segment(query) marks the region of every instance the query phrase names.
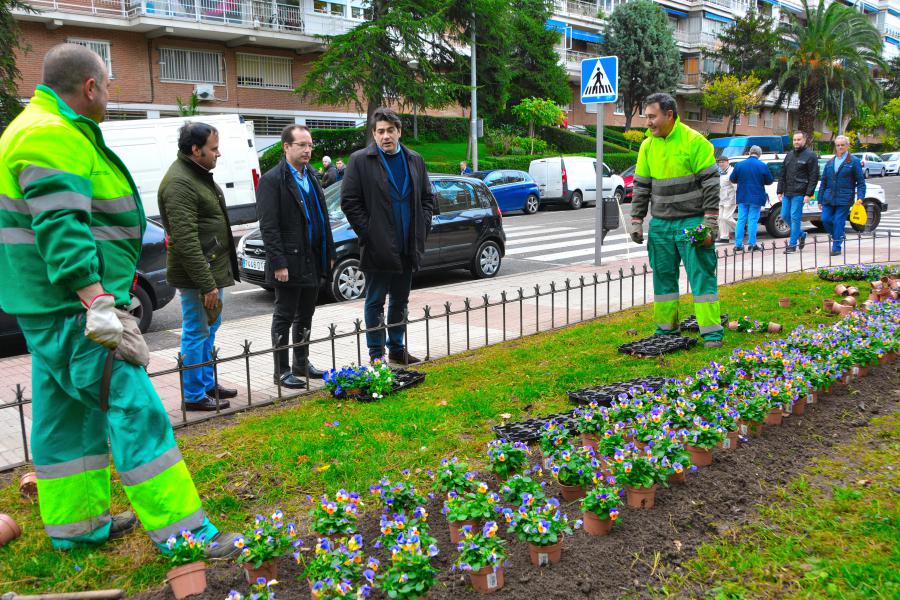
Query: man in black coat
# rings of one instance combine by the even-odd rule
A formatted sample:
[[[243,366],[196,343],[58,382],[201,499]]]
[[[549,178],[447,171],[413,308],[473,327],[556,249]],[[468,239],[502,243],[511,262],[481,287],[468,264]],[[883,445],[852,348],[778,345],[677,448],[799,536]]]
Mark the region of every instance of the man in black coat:
[[[309,164],[313,147],[311,133],[304,125],[287,125],[281,133],[284,158],[261,178],[257,191],[257,206],[261,232],[267,256],[265,271],[267,283],[275,288],[275,298],[272,331],[273,346],[288,346],[290,331],[293,344],[301,343],[304,332],[310,332],[320,286],[329,277],[335,254],[329,218],[322,187]],[[292,369],[287,348],[274,352],[276,382],[289,389],[300,389],[306,386],[303,377],[320,378],[324,373],[312,365],[308,358],[308,345],[294,347]]]
[[[342,210],[359,238],[361,268],[366,276],[365,322],[367,329],[376,328],[383,319],[385,298],[390,294],[386,324],[402,323],[406,317],[412,274],[421,266],[426,238],[430,231],[433,208],[432,188],[422,157],[399,143],[401,135],[401,120],[395,112],[386,108],[378,108],[370,120],[375,143],[352,154],[342,182]],[[404,326],[387,327],[388,360],[403,365],[421,362],[407,351]],[[384,357],[385,333],[383,329],[367,332],[367,342],[370,360]]]
[[[818,157],[813,151],[807,148],[807,141],[805,132],[797,131],[792,138],[794,150],[785,155],[776,190],[780,202],[782,219],[790,226],[790,238],[784,252],[787,254],[796,252],[798,243],[801,251],[805,245],[807,233],[802,230],[802,219],[803,207],[814,198],[819,176]]]

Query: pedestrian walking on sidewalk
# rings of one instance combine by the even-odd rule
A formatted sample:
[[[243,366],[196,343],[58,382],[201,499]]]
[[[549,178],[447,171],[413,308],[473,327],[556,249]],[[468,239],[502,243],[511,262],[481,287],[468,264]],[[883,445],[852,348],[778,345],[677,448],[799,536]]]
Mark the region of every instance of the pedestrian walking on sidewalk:
[[[835,140],[835,156],[826,163],[823,171],[821,188],[819,194],[822,210],[822,224],[832,239],[831,256],[837,256],[841,254],[845,228],[850,209],[855,200],[863,201],[866,194],[866,183],[860,160],[848,152],[849,148],[849,138],[840,134]]]
[[[728,157],[723,155],[717,159],[717,163],[720,179],[719,224],[720,243],[729,243],[734,239],[735,222],[734,216],[736,211],[736,190],[734,185],[729,178],[734,169],[730,164]]]
[[[792,137],[793,149],[784,158],[778,181],[777,190],[778,199],[781,203],[781,217],[790,228],[790,238],[784,253],[792,253],[797,250],[798,242],[801,251],[805,244],[807,234],[802,229],[802,219],[803,207],[813,199],[819,177],[818,157],[808,146],[805,132],[797,131]]]
[[[760,247],[756,243],[756,238],[761,207],[766,204],[768,197],[765,186],[773,183],[774,179],[772,174],[767,165],[758,159],[762,152],[760,146],[754,145],[749,149],[749,157],[735,166],[729,177],[731,182],[737,186],[736,196],[738,211],[737,228],[735,238],[735,251],[743,251],[744,234],[746,230],[748,247],[752,251],[759,251]]]
[[[185,367],[211,361],[216,333],[220,326],[224,289],[239,281],[236,251],[222,191],[214,181],[211,172],[220,156],[218,131],[210,125],[200,122],[186,122],[179,131],[177,157],[160,183],[158,201],[161,219],[168,235],[167,254],[167,281],[180,292],[182,315],[181,353]],[[191,411],[211,411],[230,407],[227,399],[237,396],[237,390],[225,388],[216,382],[214,364],[183,370],[183,386],[185,409]]]
[[[324,199],[324,191],[308,165],[314,148],[310,130],[302,125],[293,124],[285,127],[281,135],[284,158],[260,179],[256,196],[260,228],[266,252],[266,282],[275,289],[274,313],[271,330],[273,347],[280,347],[301,343],[304,335],[310,333],[317,299],[321,287],[330,273],[335,255],[328,211]],[[320,379],[324,373],[309,362],[309,345],[301,345],[293,348],[293,369],[287,347],[274,353],[276,383],[291,390],[307,387],[304,377]]]
[[[705,224],[714,240],[717,236],[719,209],[719,174],[712,145],[704,136],[682,123],[678,117],[676,100],[669,94],[655,93],[646,98],[645,112],[649,129],[639,151],[635,174],[632,206],[631,239],[638,244],[644,243],[643,221],[650,208],[652,216],[648,232],[648,252],[653,274],[654,300],[654,317],[657,335],[679,333],[679,270],[683,261],[694,297],[694,308],[701,334],[707,347],[722,346],[723,333],[717,289],[717,258],[713,245],[694,247],[684,231]]]
[[[44,58],[42,79],[28,105],[0,138],[0,278],[15,285],[0,286],[0,307],[17,318],[32,356],[32,453],[36,471],[40,514],[53,548],[64,550],[121,537],[135,528],[138,518],[158,549],[167,553],[166,541],[184,528],[220,543],[207,554],[215,559],[236,553],[233,534],[220,534],[206,516],[191,477],[176,444],[169,418],[145,371],[150,355],[134,319],[121,308],[127,307],[146,222],[137,186],[121,160],[106,146],[99,125],[107,109],[109,77],[102,57],[77,44],[63,44],[52,47]],[[110,515],[110,451],[125,492],[135,512]]]
[[[361,251],[361,267],[366,277],[365,323],[368,330],[375,328],[382,322],[389,324],[401,323],[406,319],[412,274],[422,263],[426,238],[430,232],[433,207],[432,189],[422,156],[400,144],[401,120],[393,110],[381,107],[375,111],[369,123],[375,142],[351,155],[342,184],[342,209],[359,239]],[[408,353],[404,324],[387,328],[388,360],[403,365],[421,361]],[[384,357],[385,335],[383,328],[366,333],[370,360]],[[387,319],[383,319],[385,298],[388,302]]]

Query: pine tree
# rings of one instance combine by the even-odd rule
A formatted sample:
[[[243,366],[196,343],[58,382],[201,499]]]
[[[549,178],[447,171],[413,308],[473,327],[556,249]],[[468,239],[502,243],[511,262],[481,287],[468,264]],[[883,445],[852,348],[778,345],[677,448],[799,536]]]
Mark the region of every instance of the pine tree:
[[[29,12],[34,12],[32,8],[18,0],[0,0],[0,47],[3,51],[0,55],[0,133],[22,109],[18,87],[18,82],[21,76],[16,64],[16,50],[23,51],[27,50],[20,37],[20,31],[11,11],[17,9]]]

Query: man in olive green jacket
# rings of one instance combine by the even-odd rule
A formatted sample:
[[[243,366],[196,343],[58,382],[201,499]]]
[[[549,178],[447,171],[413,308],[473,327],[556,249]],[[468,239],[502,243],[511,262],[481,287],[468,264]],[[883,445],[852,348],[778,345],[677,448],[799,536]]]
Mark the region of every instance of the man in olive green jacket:
[[[216,331],[221,323],[223,288],[233,285],[239,278],[236,251],[222,191],[215,183],[211,172],[220,154],[218,150],[219,138],[217,130],[208,124],[188,121],[179,131],[179,154],[160,184],[158,199],[162,221],[168,235],[167,264],[167,282],[180,290],[183,317],[181,351],[185,366],[211,361]],[[224,388],[216,382],[212,365],[184,371],[183,380],[185,406],[187,410],[210,411],[229,407],[227,399],[238,395],[236,390]]]

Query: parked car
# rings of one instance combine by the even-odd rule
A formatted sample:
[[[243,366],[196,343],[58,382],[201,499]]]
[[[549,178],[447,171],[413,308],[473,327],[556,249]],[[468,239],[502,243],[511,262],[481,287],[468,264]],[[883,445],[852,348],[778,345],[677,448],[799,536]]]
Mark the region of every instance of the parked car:
[[[636,165],[632,165],[620,173],[620,177],[622,178],[625,188],[625,192],[623,201],[627,203],[631,203],[633,196],[633,183],[636,167]]]
[[[430,177],[435,195],[431,231],[426,241],[421,271],[468,268],[474,278],[491,278],[499,272],[505,251],[505,236],[500,208],[490,189],[482,181],[468,177],[448,175],[435,175]],[[353,300],[364,295],[366,281],[359,262],[360,255],[358,239],[340,207],[342,182],[337,182],[324,191],[337,256],[326,292],[337,301]],[[237,246],[241,280],[270,289],[265,280],[265,267],[266,253],[260,232],[257,228],[241,238]]]
[[[768,198],[766,205],[762,207],[760,214],[760,223],[764,225],[768,233],[775,238],[784,238],[790,235],[790,226],[781,219],[781,203],[776,195],[777,183],[783,163],[783,155],[764,154],[760,158],[768,167],[775,181],[766,187]],[[866,226],[851,225],[856,232],[872,232],[880,225],[881,214],[888,209],[884,190],[881,186],[866,182],[867,191],[864,203],[868,213],[868,218]],[[818,185],[814,200],[803,207],[802,220],[812,223],[817,229],[824,230],[821,219],[821,205],[818,200],[819,188]],[[819,160],[820,177],[826,163],[834,155],[823,155]],[[731,165],[746,159],[747,156],[731,157]]]
[[[529,174],[540,188],[541,204],[566,204],[573,209],[580,209],[583,205],[596,203],[596,159],[588,156],[560,156],[533,160],[529,167]],[[621,177],[614,174],[608,165],[604,164],[603,198],[614,198],[619,205],[625,199],[625,184]]]
[[[162,226],[149,219],[143,238],[141,257],[138,262],[132,293],[132,303],[128,310],[138,321],[141,332],[146,332],[151,324],[153,313],[167,305],[175,296],[175,289],[166,283],[166,249],[167,239]],[[0,345],[5,349],[9,343],[14,343],[22,334],[15,318],[0,309]]]
[[[881,159],[885,166],[885,173],[895,175],[900,174],[900,152],[892,152],[890,153],[882,154]]]
[[[503,214],[519,210],[526,214],[533,214],[538,211],[540,203],[540,191],[537,185],[527,172],[516,170],[491,170],[489,171],[478,171],[471,174],[469,176],[482,180],[491,190]]]
[[[860,152],[852,154],[859,159],[865,176],[868,178],[870,174],[877,174],[882,177],[886,175],[886,166],[879,155],[872,152]]]

